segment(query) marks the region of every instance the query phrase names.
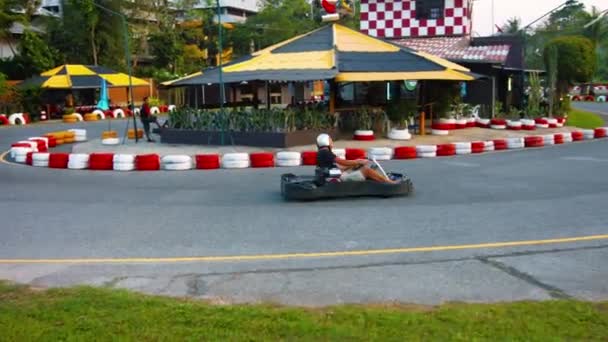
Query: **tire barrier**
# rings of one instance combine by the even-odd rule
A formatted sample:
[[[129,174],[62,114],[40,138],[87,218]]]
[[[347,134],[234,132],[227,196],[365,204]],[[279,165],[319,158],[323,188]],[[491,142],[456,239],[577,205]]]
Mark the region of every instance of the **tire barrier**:
[[[113,118],[123,118],[123,120],[126,116],[125,113],[122,109],[118,108],[120,109],[115,109],[112,113]]]
[[[280,167],[291,167],[300,166],[302,163],[302,158],[300,153],[298,152],[294,152],[285,151],[281,152],[277,152],[276,156],[276,165]]]
[[[594,131],[594,138],[596,139],[603,138],[607,137],[607,129],[602,127],[603,128],[596,128]]]
[[[591,95],[588,95],[584,97],[584,101],[591,102],[595,102],[595,96]]]
[[[342,159],[346,159],[346,150],[344,149],[333,149],[332,152],[338,157]]]
[[[536,129],[536,124],[535,120],[527,119],[521,119],[520,121],[522,124],[522,130],[526,130],[531,131]]]
[[[468,128],[472,128],[476,127],[476,119],[473,117],[471,117],[467,119],[467,122],[466,127]]]
[[[437,145],[437,147],[436,156],[441,157],[450,156],[454,156],[456,153],[456,146],[453,144],[439,144],[441,145]]]
[[[0,125],[9,125],[10,123],[8,119],[5,114],[0,114]]]
[[[229,153],[222,156],[221,163],[222,168],[230,169],[234,169],[247,168],[250,166],[250,161],[248,153]]]
[[[89,160],[90,156],[87,154],[81,154],[73,153],[69,155],[67,168],[70,169],[81,170],[90,168],[89,167]]]
[[[574,141],[572,133],[564,133],[562,134],[564,143],[570,143]]]
[[[449,130],[445,130],[433,129],[431,131],[431,135],[441,136],[445,136],[449,135]]]
[[[494,141],[485,141],[484,144],[484,152],[488,152],[495,151],[495,145]],[[506,149],[506,146],[505,147]]]
[[[154,106],[150,108],[150,114],[155,115],[159,114],[161,113],[160,109],[156,106]]]
[[[37,148],[39,152],[47,152],[47,151],[49,147],[49,138],[45,137],[30,137],[32,138],[28,138],[28,141],[34,142],[37,144]]]
[[[129,139],[134,140],[135,138],[135,130],[133,129],[129,129],[127,134],[128,138]],[[137,129],[137,138],[142,140],[144,133],[143,129]]]
[[[520,121],[512,121],[508,120],[507,123],[507,129],[512,130],[518,131],[522,129],[522,122]]]
[[[74,134],[75,143],[76,142],[82,142],[87,141],[87,131],[84,129],[70,129],[67,131],[75,133]]]
[[[99,119],[99,118],[98,114],[90,113],[88,113],[84,115],[84,121],[88,121],[86,122],[93,121],[98,121]]]
[[[562,117],[556,117],[557,123],[557,127],[559,128],[564,126],[566,122],[566,118]]]
[[[456,148],[456,155],[464,155],[471,154],[472,152],[471,142],[456,142],[458,143],[454,143],[454,144]]]
[[[507,148],[510,149],[520,149],[524,148],[524,138],[508,138],[506,139],[507,143]],[[496,146],[496,141],[495,143],[495,148]]]
[[[584,138],[584,140],[590,140],[594,139],[595,134],[595,130],[585,129],[583,130],[582,131]]]
[[[455,128],[458,129],[463,129],[467,127],[467,119],[456,119]]]
[[[137,155],[135,159],[135,166],[136,170],[141,171],[153,171],[160,170],[161,163],[160,158],[158,154],[145,154],[143,155]]]
[[[199,155],[196,155],[194,159],[195,159],[195,163],[196,169],[204,170],[215,169],[219,169],[220,167],[220,158],[219,154],[203,154]]]
[[[437,146],[433,145],[417,145],[416,148],[417,156],[421,158],[433,158],[437,156]]]
[[[117,131],[103,131],[101,137],[103,138],[101,139],[114,138],[118,138],[118,134]]]
[[[168,107],[168,111],[171,112],[175,111],[177,109],[175,105],[169,105]]]
[[[112,165],[113,170],[118,171],[131,171],[135,170],[135,155],[129,154],[114,154],[113,158],[112,159],[113,167]]]
[[[346,148],[345,151],[345,156],[347,160],[352,160],[365,159],[366,157],[366,152],[364,149],[356,148]]]
[[[251,167],[256,168],[262,168],[273,167],[275,166],[274,155],[273,153],[267,152],[259,152],[255,153],[251,153],[249,154],[250,162]]]
[[[315,166],[317,163],[317,152],[315,151],[305,151],[301,153],[302,159],[302,164],[308,166]]]
[[[438,130],[447,131],[452,130],[454,129],[454,125],[452,125],[445,123],[439,123],[437,122],[433,124],[432,123],[431,128],[434,130]]]
[[[544,145],[544,140],[542,136],[528,136],[524,138],[524,143],[526,148],[530,148],[543,147]]]
[[[353,139],[359,141],[371,141],[375,140],[374,133],[373,131],[369,130],[356,130],[354,133]]]
[[[26,160],[25,164],[31,166],[33,166],[33,157],[32,157],[34,152],[28,152],[26,155]]]
[[[554,144],[564,144],[564,134],[558,133],[556,134],[554,134]]]
[[[62,115],[62,122],[67,123],[74,123],[79,122],[78,118],[76,115],[72,114]]]
[[[557,128],[558,122],[556,118],[545,118],[549,126],[547,127],[552,128]]]
[[[400,147],[396,147],[394,150],[394,159],[402,160],[413,159],[417,158],[417,152],[416,147],[412,146],[404,146]]]
[[[398,129],[393,129],[388,133],[388,138],[392,140],[410,140],[412,137],[407,128],[402,130]]]
[[[37,167],[49,167],[49,163],[50,155],[49,153],[40,153],[32,152],[31,155],[31,165]]]
[[[440,130],[452,130],[456,129],[456,119],[450,118],[440,118],[437,123],[439,125],[441,125],[445,128],[440,128]]]
[[[477,154],[482,153],[485,151],[485,142],[481,141],[473,141],[475,142],[471,142],[471,150],[473,154]]]
[[[99,121],[100,120],[105,120],[106,118],[106,116],[104,112],[98,109],[96,109],[90,114],[96,115]]]
[[[60,153],[56,152],[54,153],[50,153],[49,156],[49,160],[48,167],[51,168],[63,169],[67,169],[69,160],[69,154],[67,153]]]
[[[544,135],[542,136],[543,140],[544,147],[545,146],[555,145],[555,135],[553,134],[547,134],[549,135]]]
[[[477,119],[476,120],[476,126],[480,128],[490,128],[491,119],[485,119],[479,118]]]
[[[547,120],[543,118],[537,118],[534,120],[537,128],[549,128],[549,124]]]
[[[368,159],[373,159],[386,161],[384,160],[391,160],[393,156],[393,150],[392,148],[384,147],[373,147],[375,148],[370,148],[367,153]]]
[[[600,95],[602,96],[598,96],[596,99],[596,102],[605,102],[607,101],[607,97],[604,95]]]
[[[94,170],[113,170],[113,165],[114,153],[91,153],[89,156],[89,169]]]
[[[572,141],[582,141],[584,139],[584,135],[582,131],[573,131],[572,133],[571,131]]]
[[[504,119],[494,118],[490,120],[490,128],[494,129],[503,130],[507,128],[507,121]]]
[[[10,152],[11,158],[13,158],[16,162],[21,163],[25,163],[27,159],[27,154],[31,152],[35,152],[32,147],[17,146],[13,146],[15,147],[11,147]]]
[[[188,170],[192,170],[192,158],[187,155],[166,155],[161,158],[161,163],[164,170],[175,171]]]
[[[118,138],[104,138],[106,139],[102,139],[102,145],[106,145],[110,146],[113,145],[117,145],[120,143],[120,139]]]
[[[8,121],[10,125],[25,125],[27,124],[29,120],[27,115],[23,113],[13,113],[8,117]]]

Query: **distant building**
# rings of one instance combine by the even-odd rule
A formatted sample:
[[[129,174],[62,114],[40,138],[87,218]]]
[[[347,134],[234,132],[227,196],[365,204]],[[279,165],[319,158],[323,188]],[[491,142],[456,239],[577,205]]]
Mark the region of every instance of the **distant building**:
[[[248,17],[255,15],[258,11],[257,0],[219,0],[220,4],[220,17],[222,22],[229,23],[244,23]],[[216,11],[216,1],[199,0],[194,6],[194,9],[207,9]],[[217,20],[217,14],[214,19]]]
[[[41,7],[33,14],[31,26],[27,27],[22,23],[18,22],[14,22],[10,29],[10,36],[5,39],[0,40],[0,58],[5,59],[9,59],[15,56],[18,51],[19,42],[25,31],[29,30],[40,33],[45,33],[44,17],[56,16],[57,14],[42,7]]]

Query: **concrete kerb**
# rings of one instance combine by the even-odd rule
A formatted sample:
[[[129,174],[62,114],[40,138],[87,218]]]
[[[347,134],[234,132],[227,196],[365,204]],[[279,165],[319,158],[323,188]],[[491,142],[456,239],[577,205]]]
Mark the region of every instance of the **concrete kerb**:
[[[237,161],[229,159],[233,156],[239,155],[239,158],[244,155],[249,156],[253,153],[259,154],[259,150],[250,149],[246,152],[239,152],[233,147],[225,147],[223,150],[211,149],[205,153],[201,153],[192,155],[187,153],[168,153],[164,154],[152,153],[146,153],[147,155],[152,154],[156,154],[161,162],[157,170],[165,170],[178,171],[198,169],[237,168],[252,168],[251,158],[242,158]],[[312,145],[311,146],[300,147],[300,151],[292,151],[278,150],[267,153],[273,156],[270,167],[295,166],[304,165],[300,153],[302,151],[309,151],[313,149]],[[197,167],[196,158],[197,155],[217,155],[220,161],[218,167]],[[542,146],[515,146],[501,151],[485,150],[475,154],[495,153],[520,149],[539,148],[558,145],[548,144],[542,144]],[[432,147],[436,148],[438,144],[432,144],[424,145],[420,144],[414,146],[418,152],[417,159],[429,157],[427,149]],[[10,150],[0,155],[1,160],[6,163],[22,165],[27,165],[25,161],[21,162],[12,158],[8,162],[6,156],[12,151]],[[120,155],[131,154],[135,156],[135,160],[134,167],[130,170],[138,170],[137,163],[137,155],[142,156],[142,153],[131,153],[123,151],[114,151],[108,153],[114,155]],[[538,137],[542,139],[546,139],[547,134],[529,135],[531,134],[513,134],[512,139],[514,138],[523,140],[527,137]],[[73,148],[71,155],[81,156],[99,154],[99,151],[86,152]],[[69,169],[88,170],[88,167],[81,166],[77,168],[55,164],[54,168]],[[33,147],[28,151],[24,151],[22,147],[11,147],[11,149],[17,148],[21,154],[30,152],[34,153],[39,152]],[[394,147],[375,147],[364,148],[369,152],[379,148],[394,151]],[[559,134],[567,136],[572,135],[572,131],[552,133],[554,135]],[[462,140],[461,142],[448,142],[442,145],[448,145],[453,144],[459,146],[463,144]],[[492,142],[498,140],[506,140],[509,138],[500,138],[491,140],[482,140],[481,142]],[[285,152],[290,153],[290,161],[285,163]],[[603,130],[608,134],[608,127],[601,127],[595,130]],[[581,142],[604,138],[603,136],[591,139],[585,139]],[[563,145],[570,143],[569,139],[564,139]],[[120,168],[114,167],[115,171],[127,171]],[[433,157],[444,158],[433,153]],[[284,162],[278,162],[280,158]],[[574,131],[582,132],[582,130],[575,130]],[[387,160],[391,158],[381,158]],[[294,155],[297,153],[299,158]],[[25,160],[23,157],[19,160]],[[477,138],[475,141],[480,142]],[[51,151],[51,155],[55,154]],[[185,158],[189,160],[181,160]]]

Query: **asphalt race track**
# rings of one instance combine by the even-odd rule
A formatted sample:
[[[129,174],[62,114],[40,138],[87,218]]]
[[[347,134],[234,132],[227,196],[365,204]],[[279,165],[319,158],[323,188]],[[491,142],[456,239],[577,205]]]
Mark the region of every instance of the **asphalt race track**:
[[[319,305],[395,301],[433,304],[448,301],[504,301],[530,299],[577,298],[592,300],[608,299],[608,139],[537,149],[448,158],[384,162],[385,169],[404,171],[412,178],[417,191],[413,197],[390,199],[359,199],[301,203],[284,203],[279,192],[279,177],[283,172],[310,173],[312,168],[288,168],[176,172],[124,173],[43,169],[0,163],[0,278],[41,286],[63,286],[81,284],[127,288],[156,294],[197,297],[220,303],[265,301],[299,305]],[[58,128],[60,124],[0,128],[0,150],[7,151],[12,142]],[[88,129],[89,137],[99,136],[107,122],[74,124]],[[113,126],[121,131],[125,121],[117,121]]]

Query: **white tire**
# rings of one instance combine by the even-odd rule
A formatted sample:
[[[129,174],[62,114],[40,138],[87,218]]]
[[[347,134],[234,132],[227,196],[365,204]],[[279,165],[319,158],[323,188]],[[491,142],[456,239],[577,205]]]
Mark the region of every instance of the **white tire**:
[[[175,111],[177,109],[175,105],[169,105],[168,107],[168,111],[171,112]]]
[[[374,155],[392,155],[393,153],[393,149],[388,147],[373,147],[368,150],[368,156],[369,154]]]
[[[471,142],[457,142],[455,143],[454,144],[456,149],[466,149],[471,150],[472,148]]]
[[[118,138],[105,138],[107,139],[103,139],[102,142],[103,145],[118,145],[120,143],[120,139]]]
[[[356,130],[354,133],[354,135],[359,136],[373,136],[374,134],[375,133],[371,130]]]
[[[120,163],[114,162],[113,165],[113,170],[118,171],[131,171],[135,170],[135,164],[132,162],[128,162]]]
[[[123,110],[121,109],[115,109],[113,112],[114,119],[115,118],[125,118],[125,114]]]
[[[48,149],[48,138],[46,137],[30,137],[32,138],[28,138],[28,141],[40,140],[44,140],[45,141],[45,145]]]
[[[464,148],[462,149],[456,149],[456,155],[467,155],[472,153],[472,149],[468,149]]]
[[[276,159],[276,165],[279,167],[291,167],[300,166],[301,164],[301,160],[299,159]]]
[[[192,163],[192,159],[190,156],[186,155],[168,155],[161,157],[161,162],[164,164],[177,164],[188,163]]]
[[[32,153],[32,161],[38,161],[42,162],[46,161],[48,163],[50,156],[50,154],[49,153],[45,153],[35,152],[37,153]]]
[[[410,140],[412,137],[408,130],[407,129],[401,130],[396,129],[392,129],[388,134],[388,138],[392,140]]]
[[[26,123],[25,118],[23,115],[23,113],[12,113],[8,118],[10,126],[11,125],[25,125]]]
[[[449,130],[444,130],[432,129],[431,132],[432,135],[443,136],[445,136],[449,135]]]
[[[435,145],[419,145],[415,147],[418,154],[423,153],[436,153],[437,151],[437,146]]]
[[[507,138],[507,145],[508,149],[517,149],[524,148],[524,139],[522,138]]]
[[[69,169],[77,170],[81,170],[88,169],[89,167],[89,162],[77,162],[69,161],[67,167]]]
[[[100,120],[105,120],[105,115],[103,111],[97,109],[92,112],[92,113],[97,115],[98,116]]]
[[[536,124],[536,128],[549,128],[549,124]]]
[[[484,152],[494,151],[495,150],[495,146],[493,141],[485,141],[484,144]]]
[[[34,151],[32,152],[37,152],[38,143],[34,141],[24,140],[16,142],[19,144],[26,144],[30,145],[30,148]]]
[[[457,125],[466,125],[468,121],[467,119],[457,119],[456,122]]]
[[[26,154],[30,152],[34,152],[34,150],[32,148],[24,147],[11,147],[10,152],[10,153],[11,158],[16,158],[17,155],[28,155]]]
[[[422,153],[417,153],[417,156],[420,158],[433,158],[437,156],[436,152],[420,152]]]
[[[605,102],[607,101],[607,97],[604,95],[600,95],[602,96],[598,96],[596,99],[596,102]]]
[[[506,125],[490,125],[491,129],[501,130],[505,130],[506,129]]]
[[[74,163],[88,163],[89,161],[89,154],[83,154],[73,153],[69,155],[69,157],[68,161]]]
[[[141,112],[140,108],[134,108],[133,112],[135,116],[136,114],[138,117],[141,113]]]
[[[47,160],[43,161],[32,161],[32,166],[37,167],[48,167],[49,165],[49,161]]]
[[[491,121],[489,120],[491,119],[486,119],[478,118],[480,119],[476,119],[476,122],[483,125],[489,125]]]
[[[222,160],[222,168],[229,169],[238,169],[247,168],[251,165],[249,160],[227,160],[229,161],[224,160],[223,162]]]
[[[160,113],[160,111],[158,107],[156,106],[154,106],[150,108],[150,114],[155,115]]]
[[[467,123],[474,123],[476,122],[476,118],[475,117],[471,117],[466,119],[467,121]]]
[[[346,153],[345,149],[333,149],[332,152],[338,157],[342,159],[345,159],[346,157]]]
[[[595,138],[595,134],[594,130],[590,130],[584,129],[586,130],[582,130],[584,136],[584,140],[591,140]]]
[[[457,120],[453,118],[440,118],[439,121],[440,124],[449,124],[453,125],[457,123]]]
[[[227,153],[222,156],[222,162],[245,161],[249,162],[249,154],[245,153]]]
[[[87,141],[87,138],[85,137],[80,136],[76,136],[74,140],[76,142],[83,142]]]
[[[510,127],[514,128],[518,128],[522,127],[522,122],[520,121],[507,121],[507,126]]]
[[[552,135],[543,135],[544,145],[554,145],[555,143],[555,139],[554,135],[550,134]]]
[[[70,129],[67,131],[72,132],[76,135],[75,136],[81,135],[86,136],[87,134],[87,130],[85,129]]]
[[[179,163],[174,163],[164,164],[163,169],[164,167],[164,170],[172,171],[176,171],[191,170],[192,168],[192,163],[190,162],[183,162]]]
[[[129,154],[114,154],[113,159],[113,163],[131,163],[131,164],[135,162],[135,155]]]
[[[563,135],[563,139],[564,143],[568,143],[573,142],[573,139],[571,133],[564,133]]]
[[[27,158],[26,155],[27,154],[16,154],[14,158],[16,162],[21,163],[25,163]]]
[[[548,124],[551,124],[556,125],[558,122],[558,120],[554,118],[544,118],[546,119]]]
[[[282,151],[276,153],[276,160],[301,160],[301,154],[298,152]]]
[[[76,116],[77,121],[81,122],[85,120],[84,119],[83,116],[79,113],[74,113],[72,114],[75,118]]]

